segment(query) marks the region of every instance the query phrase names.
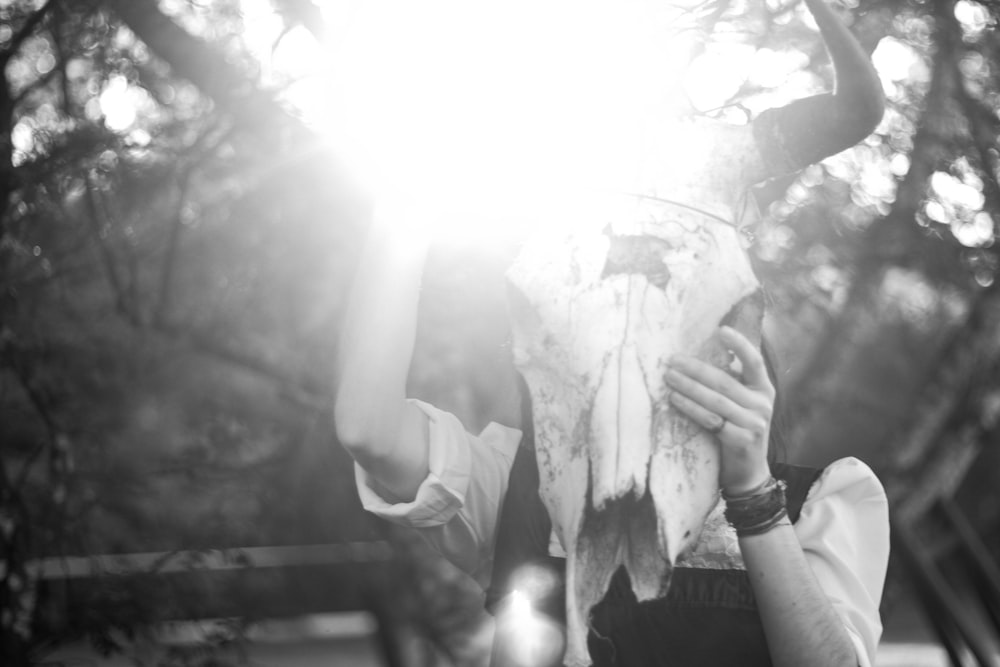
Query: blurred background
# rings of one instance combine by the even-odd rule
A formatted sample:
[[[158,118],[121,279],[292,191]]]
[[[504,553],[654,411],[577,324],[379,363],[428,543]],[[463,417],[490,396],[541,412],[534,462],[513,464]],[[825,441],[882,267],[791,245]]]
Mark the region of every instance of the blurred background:
[[[474,585],[409,536],[360,511],[350,460],[335,442],[330,415],[338,325],[370,215],[369,189],[340,149],[329,79],[363,2],[298,0],[1,0],[0,5],[0,580],[0,652],[4,664],[279,665],[483,665],[488,654],[488,627]],[[819,466],[849,454],[865,460],[882,478],[893,506],[893,553],[883,605],[882,665],[995,664],[1000,612],[1000,298],[995,218],[1000,212],[1000,41],[996,3],[963,0],[850,0],[835,5],[874,60],[887,95],[888,110],[876,133],[851,150],[755,192],[765,217],[749,249],[770,296],[768,330],[778,353],[790,460]],[[510,359],[502,277],[518,239],[493,233],[482,243],[438,244],[427,268],[411,393],[457,413],[473,432],[494,420],[516,425],[516,390]],[[738,122],[768,107],[832,88],[831,70],[814,25],[800,4],[770,0],[720,0],[699,5],[691,66],[678,85],[689,110]]]

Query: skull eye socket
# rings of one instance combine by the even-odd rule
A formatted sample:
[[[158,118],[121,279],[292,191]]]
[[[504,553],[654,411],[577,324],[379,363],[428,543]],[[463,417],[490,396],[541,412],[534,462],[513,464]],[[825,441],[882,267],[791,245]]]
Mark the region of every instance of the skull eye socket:
[[[758,289],[739,300],[723,318],[720,324],[734,328],[746,335],[753,334],[749,336],[755,343],[759,333],[763,321],[765,306],[764,290]]]
[[[672,249],[669,243],[657,237],[641,235],[639,236],[610,236],[609,240],[610,244],[601,277],[605,278],[614,275],[644,275],[652,286],[665,290],[671,276],[666,259]]]

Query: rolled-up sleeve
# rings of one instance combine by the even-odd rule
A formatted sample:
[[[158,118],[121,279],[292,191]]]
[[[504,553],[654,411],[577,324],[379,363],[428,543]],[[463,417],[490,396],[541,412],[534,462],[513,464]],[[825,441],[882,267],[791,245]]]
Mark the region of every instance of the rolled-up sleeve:
[[[477,436],[468,433],[456,416],[421,401],[410,400],[427,415],[429,424],[429,475],[422,481],[413,502],[391,503],[378,494],[377,486],[363,468],[355,464],[355,475],[360,499],[365,509],[388,521],[415,529],[437,550],[455,565],[469,574],[485,588],[489,582],[495,531],[501,502],[506,492],[509,473],[522,434],[519,430],[492,423]]]
[[[882,630],[879,608],[886,572],[889,553],[888,503],[882,485],[868,466],[853,457],[831,463],[813,486],[804,504],[795,530],[805,555],[819,583],[842,620],[857,650],[859,666],[868,667],[873,663]]]

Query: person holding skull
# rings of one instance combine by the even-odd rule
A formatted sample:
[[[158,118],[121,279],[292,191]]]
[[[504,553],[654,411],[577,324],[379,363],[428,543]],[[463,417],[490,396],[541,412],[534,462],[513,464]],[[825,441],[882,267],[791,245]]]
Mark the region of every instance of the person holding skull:
[[[802,168],[859,142],[875,128],[884,112],[881,85],[864,50],[822,0],[805,0],[822,34],[836,71],[836,90],[765,111],[745,126],[693,123],[690,129],[725,149],[669,177],[687,182],[651,187],[640,203],[679,229],[692,224],[720,255],[712,260],[739,278],[740,294],[720,315],[698,310],[707,344],[672,354],[643,414],[668,432],[708,444],[718,465],[698,468],[711,471],[713,489],[694,529],[680,524],[672,534],[669,564],[657,559],[656,525],[663,531],[665,465],[644,461],[630,483],[648,484],[652,505],[620,504],[613,521],[591,512],[579,537],[565,528],[566,516],[579,517],[579,508],[560,506],[558,477],[566,467],[551,463],[550,433],[536,431],[529,417],[520,430],[492,424],[479,434],[469,434],[455,416],[405,396],[406,380],[414,345],[423,253],[397,248],[379,218],[407,213],[378,210],[344,323],[334,417],[339,441],[356,461],[359,490],[365,508],[391,521],[412,527],[484,587],[488,609],[499,610],[517,585],[517,574],[526,564],[556,573],[577,572],[564,583],[581,601],[568,605],[559,586],[533,603],[569,624],[568,664],[639,665],[872,665],[881,631],[878,609],[888,556],[888,511],[884,492],[869,468],[856,459],[843,459],[817,471],[771,461],[776,391],[759,339],[761,303],[748,263],[732,256],[747,187]],[[643,227],[611,234],[598,278],[631,271],[652,251],[671,276],[647,272],[642,279],[666,289],[684,276],[711,287],[716,276],[703,265],[675,266],[687,241],[675,243],[658,228],[659,241],[634,248],[630,239],[649,238]],[[559,420],[560,406],[551,404],[536,362],[524,363],[526,403],[545,428]],[[618,530],[631,553],[613,553],[610,568],[592,563],[605,533]],[[520,290],[532,282],[512,268],[512,310],[538,308]],[[493,663],[511,664],[502,632],[498,632]],[[586,497],[599,495],[602,484],[592,459]],[[598,398],[581,379],[576,393]],[[562,364],[561,352],[553,352],[545,363]],[[537,358],[546,349],[527,350]]]

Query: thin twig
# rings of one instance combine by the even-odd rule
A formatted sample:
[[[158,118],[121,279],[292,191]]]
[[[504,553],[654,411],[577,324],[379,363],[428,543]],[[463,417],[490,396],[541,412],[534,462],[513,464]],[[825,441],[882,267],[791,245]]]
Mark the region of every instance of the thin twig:
[[[287,390],[285,395],[295,403],[313,410],[322,405],[320,398],[324,395],[320,383],[307,377],[297,377],[287,373],[280,365],[268,363],[258,355],[241,352],[224,345],[210,336],[190,329],[183,329],[175,324],[162,321],[153,323],[152,330],[168,337],[173,341],[181,343],[198,352],[240,367],[277,383]]]
[[[72,118],[71,99],[69,88],[69,78],[67,74],[68,58],[63,44],[64,38],[63,31],[65,18],[62,14],[62,7],[57,7],[53,20],[55,24],[50,30],[52,37],[52,45],[57,57],[57,66],[52,69],[60,71],[60,88],[63,112]]]
[[[126,296],[121,279],[116,269],[116,260],[112,251],[104,237],[100,222],[101,218],[95,199],[96,188],[89,173],[84,177],[87,185],[85,201],[89,220],[95,240],[99,247],[105,266],[105,271],[116,297],[116,305],[118,309],[130,323],[136,324],[135,317],[126,301]]]
[[[153,322],[162,322],[170,306],[170,292],[173,281],[174,271],[181,232],[184,226],[183,211],[190,179],[193,169],[189,167],[181,167],[177,182],[177,200],[175,204],[175,214],[172,219],[167,242],[157,301],[152,318]]]
[[[39,457],[47,450],[55,446],[58,436],[58,428],[47,406],[44,398],[37,389],[33,387],[24,370],[13,364],[9,366],[13,371],[33,407],[45,426],[49,442],[43,442],[35,448],[27,458],[11,489],[20,490],[26,483],[29,472]]]

